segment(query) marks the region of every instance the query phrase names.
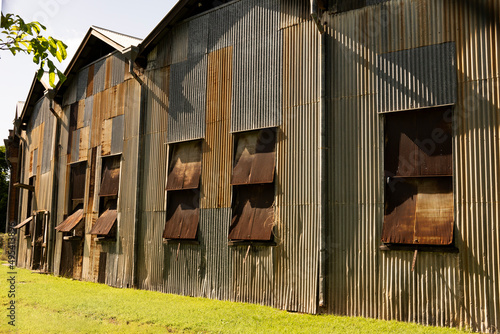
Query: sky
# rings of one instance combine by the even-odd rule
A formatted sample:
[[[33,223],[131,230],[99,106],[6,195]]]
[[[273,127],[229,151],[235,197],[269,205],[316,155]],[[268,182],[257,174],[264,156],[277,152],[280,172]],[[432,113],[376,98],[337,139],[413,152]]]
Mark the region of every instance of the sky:
[[[26,21],[38,21],[48,29],[43,34],[62,40],[67,46],[68,58],[61,64],[55,62],[57,67],[64,71],[89,28],[93,25],[140,38],[145,38],[161,20],[175,4],[178,0],[165,0],[161,1],[149,0],[134,1],[126,0],[85,0],[0,0],[0,8],[3,13],[11,13],[19,15]],[[7,138],[9,129],[13,129],[13,123],[17,101],[26,101],[37,67],[32,61],[32,56],[18,54],[14,57],[9,51],[0,51],[0,145],[3,145],[3,139]]]

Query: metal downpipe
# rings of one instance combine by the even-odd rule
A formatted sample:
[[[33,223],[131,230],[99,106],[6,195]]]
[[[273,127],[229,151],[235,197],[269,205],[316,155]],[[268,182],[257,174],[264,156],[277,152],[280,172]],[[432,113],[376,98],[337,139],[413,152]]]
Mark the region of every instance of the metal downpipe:
[[[319,18],[317,0],[311,0],[310,4],[311,12],[310,14],[316,25],[320,34],[319,46],[320,62],[320,74],[319,72],[320,84],[319,115],[319,132],[318,136],[319,143],[318,156],[320,169],[319,174],[320,189],[319,196],[320,226],[319,237],[320,241],[319,258],[318,293],[318,307],[326,307],[326,279],[327,267],[326,263],[327,257],[326,232],[327,218],[327,133],[326,110],[326,38],[325,29]]]

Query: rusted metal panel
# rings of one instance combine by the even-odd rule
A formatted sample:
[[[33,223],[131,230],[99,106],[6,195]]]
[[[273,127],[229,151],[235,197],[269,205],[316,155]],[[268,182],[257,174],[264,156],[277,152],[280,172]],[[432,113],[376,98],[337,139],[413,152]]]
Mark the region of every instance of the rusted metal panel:
[[[457,80],[456,48],[454,42],[449,42],[382,54],[378,56],[379,106],[380,112],[396,111],[452,104],[456,103]]]
[[[208,55],[207,86],[206,127],[206,135],[203,144],[203,151],[201,183],[201,191],[202,195],[200,204],[201,208],[229,208],[231,205],[231,190],[230,181],[232,168],[233,140],[230,130],[231,104],[232,98],[232,77],[233,73],[232,64],[232,46],[212,52]]]
[[[452,177],[445,177],[441,178],[426,178],[418,183],[418,194],[415,215],[416,217],[414,243],[434,245],[448,245],[452,243],[453,239],[454,217],[453,186]]]
[[[263,184],[261,185],[249,185],[234,187],[233,189],[235,200],[233,205],[233,209],[231,225],[229,231],[229,240],[263,240],[261,241],[271,240],[274,223],[274,184]]]
[[[91,136],[90,147],[96,147],[101,145],[101,139],[103,122],[102,118],[101,109],[101,98],[103,94],[102,92],[95,95],[94,96],[93,106],[92,110],[91,131]]]
[[[90,127],[85,127],[78,130],[80,131],[79,146],[79,155],[78,160],[87,160],[88,151],[89,147],[89,135]]]
[[[93,84],[95,68],[95,64],[91,64],[88,70],[87,86],[86,91],[86,98],[88,98],[93,95]]]
[[[122,115],[116,117],[112,119],[112,127],[110,151],[111,154],[117,154],[122,153],[123,148],[124,134],[124,116]]]
[[[70,232],[80,223],[84,216],[83,212],[83,208],[77,210],[56,227],[55,229],[60,232]]]
[[[71,140],[71,162],[75,162],[79,161],[80,143],[80,133],[81,129],[77,130],[72,131]]]
[[[121,83],[116,86],[116,92],[114,104],[114,108],[113,117],[116,117],[124,114],[125,106],[126,102],[129,97],[127,93],[128,85],[128,83]]]
[[[114,228],[117,220],[117,210],[108,209],[97,219],[89,234],[93,235],[108,236],[114,232]]]
[[[120,173],[120,156],[112,156],[114,157],[103,158],[102,167],[102,180],[100,189],[99,196],[118,196]]]
[[[71,164],[70,179],[71,194],[70,196],[71,200],[83,200],[85,196],[86,172],[87,162],[79,162],[81,163]]]
[[[81,129],[84,125],[84,121],[85,103],[85,99],[81,99],[83,100],[78,101],[77,112],[77,120],[76,129]]]
[[[113,121],[112,119],[107,119],[102,122],[101,142],[101,155],[108,155],[112,152],[111,151],[112,127]]]
[[[231,183],[233,185],[267,183],[272,183],[274,179],[276,160],[276,129],[265,129],[261,130],[238,134],[234,166]]]
[[[190,190],[172,191],[168,192],[167,217],[163,234],[163,238],[170,239],[196,239],[199,220],[199,189],[188,189]]]
[[[201,172],[201,141],[192,141],[190,142],[180,143],[173,145],[168,176],[166,190],[195,189],[199,187],[200,176]]]

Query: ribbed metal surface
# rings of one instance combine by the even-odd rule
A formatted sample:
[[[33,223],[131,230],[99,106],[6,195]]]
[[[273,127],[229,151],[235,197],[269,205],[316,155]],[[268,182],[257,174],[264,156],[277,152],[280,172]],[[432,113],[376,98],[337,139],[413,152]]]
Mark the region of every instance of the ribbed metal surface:
[[[123,82],[124,81],[124,77],[125,69],[127,64],[126,64],[124,56],[120,53],[113,53],[112,58],[111,82],[111,86],[115,86]]]
[[[147,100],[145,102],[146,113],[144,117],[145,127],[144,132],[148,134],[160,132],[166,132],[167,127],[169,104],[169,97],[170,67],[166,67],[153,71],[148,71],[146,74],[146,83],[144,87],[145,92],[143,97]],[[164,142],[166,144],[166,137]]]
[[[94,96],[92,95],[85,99],[84,115],[83,126],[84,127],[89,127],[91,126],[92,116],[93,106]]]
[[[102,59],[94,64],[94,68],[93,87],[93,95],[103,91],[104,89],[105,78],[106,68],[106,59]]]
[[[117,154],[121,153],[123,149],[124,131],[124,117],[125,116],[121,115],[112,119],[112,125],[111,148],[111,154]]]
[[[175,27],[172,31],[171,36],[170,49],[167,51],[170,55],[170,62],[167,64],[173,64],[187,60],[188,53],[189,33],[189,23],[184,23]]]
[[[233,28],[229,32],[234,32],[232,38],[234,43],[233,48],[233,98],[231,124],[231,130],[235,132],[277,126],[281,124],[282,98],[281,92],[282,82],[280,71],[282,64],[282,36],[279,32],[280,22],[280,5],[278,1],[266,0],[256,0],[254,1],[243,1],[236,3],[237,13]],[[221,10],[228,10],[231,6],[227,6]]]
[[[77,84],[76,101],[79,101],[86,98],[86,93],[88,78],[88,73],[89,69],[90,68],[86,67],[85,68],[80,71],[79,70],[78,76],[73,80],[77,80]]]
[[[378,108],[379,112],[396,111],[452,104],[456,103],[457,84],[456,55],[455,43],[450,42],[377,55],[378,94],[379,104]]]
[[[204,137],[205,131],[206,86],[207,72],[207,67],[206,56],[198,56],[170,66],[170,70],[168,122],[168,143],[173,142],[191,140]]]
[[[329,143],[329,195],[328,274],[328,312],[418,322],[431,325],[468,327],[477,330],[495,332],[500,324],[498,302],[500,287],[498,279],[500,268],[498,221],[499,130],[498,103],[500,99],[498,64],[499,6],[498,1],[463,2],[441,0],[437,1],[394,1],[338,15],[326,15],[328,30],[328,80],[330,100],[328,128],[334,130]],[[454,158],[455,244],[459,254],[442,252],[418,253],[415,268],[412,272],[413,251],[379,251],[384,209],[383,158],[383,121],[376,95],[382,91],[380,84],[388,84],[378,75],[377,58],[391,52],[441,44],[455,42],[458,89],[453,123],[454,135],[453,152]],[[407,67],[415,72],[437,77],[438,72],[428,73],[431,68],[423,57],[415,63],[403,63],[400,74]],[[390,95],[392,99],[387,105],[404,105],[409,99],[399,93]],[[401,89],[414,89],[406,82]]]
[[[63,101],[62,105],[65,106],[72,104],[77,101],[76,96],[77,96],[78,76],[75,76],[75,77],[68,79],[71,80],[65,93],[63,97]]]
[[[51,112],[47,110],[42,113],[46,118],[44,123],[43,136],[41,168],[41,174],[49,172],[51,168],[51,162],[54,155],[53,149],[54,145],[55,123],[55,117],[50,113]],[[43,105],[43,107],[49,109],[49,104],[47,100]]]
[[[283,30],[283,124],[278,133],[277,147],[276,194],[276,206],[277,222],[275,230],[279,245],[276,249],[276,305],[280,308],[302,312],[316,313],[319,237],[319,183],[318,179],[319,167],[318,161],[319,137],[319,66],[318,49],[319,35],[313,21],[308,21]]]
[[[281,29],[293,26],[308,20],[310,20],[310,2],[299,0],[281,0],[280,3],[281,8],[280,27]]]
[[[230,184],[232,168],[233,139],[230,133],[231,99],[232,101],[232,46],[209,53],[208,58],[207,99],[206,112],[206,135],[203,147],[200,208],[229,208],[231,205],[231,188]]]

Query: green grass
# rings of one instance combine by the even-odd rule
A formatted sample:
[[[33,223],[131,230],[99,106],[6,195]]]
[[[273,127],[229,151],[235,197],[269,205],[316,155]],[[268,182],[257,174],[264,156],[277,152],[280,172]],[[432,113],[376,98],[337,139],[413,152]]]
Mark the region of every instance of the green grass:
[[[0,327],[0,332],[41,333],[164,333],[168,332],[183,333],[343,333],[465,333],[454,329],[429,327],[414,324],[350,317],[343,317],[328,315],[311,315],[290,313],[263,306],[243,303],[234,303],[130,289],[116,289],[105,285],[78,281],[33,273],[27,270],[17,269],[16,302],[16,328],[7,324],[6,309],[9,304],[7,278],[8,266],[0,265],[0,297],[2,312]]]

